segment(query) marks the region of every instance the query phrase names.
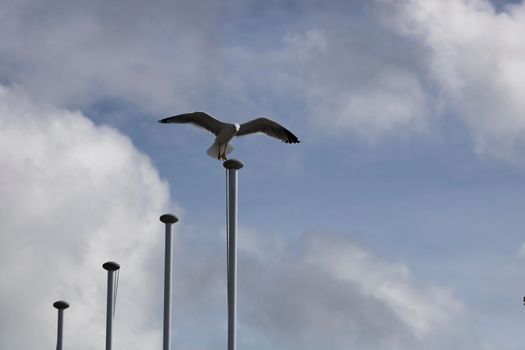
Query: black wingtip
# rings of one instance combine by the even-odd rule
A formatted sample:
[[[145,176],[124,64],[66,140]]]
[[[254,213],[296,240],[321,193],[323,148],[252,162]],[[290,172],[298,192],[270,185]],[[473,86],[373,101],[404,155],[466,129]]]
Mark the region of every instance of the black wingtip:
[[[286,143],[292,144],[296,143],[300,143],[300,141],[297,136],[296,136],[291,132],[289,130],[285,129],[286,135],[286,139],[283,141]]]
[[[287,142],[291,144],[296,143],[300,143],[300,141],[295,135],[290,132],[288,136]]]
[[[167,123],[166,119],[168,118],[163,118],[165,119],[158,120],[158,123],[161,123],[166,124]]]

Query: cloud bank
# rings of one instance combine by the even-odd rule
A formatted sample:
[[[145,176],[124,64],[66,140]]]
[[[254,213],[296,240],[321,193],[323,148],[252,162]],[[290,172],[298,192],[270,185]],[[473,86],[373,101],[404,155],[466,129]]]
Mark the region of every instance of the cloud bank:
[[[386,261],[357,245],[348,236],[318,233],[313,233],[305,237],[299,246],[293,247],[282,240],[271,236],[261,235],[249,230],[243,230],[239,237],[241,248],[240,282],[241,320],[257,334],[256,330],[274,341],[272,348],[291,348],[314,349],[328,345],[332,349],[347,349],[354,346],[363,349],[437,349],[443,346],[439,339],[444,338],[457,344],[467,345],[466,337],[456,333],[457,329],[466,330],[461,324],[464,320],[463,305],[445,288],[418,283],[405,265]],[[449,327],[454,319],[458,328]]]
[[[53,348],[55,340],[56,310],[50,305],[61,298],[72,304],[65,314],[65,343],[69,348],[90,349],[103,346],[105,329],[105,302],[106,274],[100,265],[110,259],[122,264],[115,331],[115,347],[129,349],[158,348],[160,339],[156,307],[146,307],[152,299],[160,296],[157,280],[151,277],[151,270],[161,268],[161,264],[156,257],[160,251],[159,242],[162,229],[158,217],[169,203],[167,184],[161,180],[147,157],[135,149],[129,139],[110,127],[97,126],[80,113],[34,103],[22,91],[0,87],[0,194],[0,268],[2,279],[0,290],[0,348],[6,349]]]
[[[150,114],[209,107],[226,111],[234,117],[273,113],[286,106],[276,106],[260,96],[274,96],[294,100],[304,106],[304,112],[289,110],[278,118],[295,120],[297,124],[310,124],[324,132],[341,134],[350,133],[372,140],[392,133],[417,130],[424,126],[428,103],[421,81],[412,69],[414,61],[409,50],[397,50],[383,42],[403,42],[378,25],[368,14],[364,21],[352,13],[359,6],[319,7],[309,3],[296,3],[289,8],[271,2],[262,7],[256,2],[231,2],[225,7],[220,7],[209,1],[168,3],[158,1],[145,8],[141,2],[131,2],[125,7],[100,1],[91,2],[87,5],[77,2],[51,1],[39,5],[29,1],[7,1],[0,26],[0,81],[22,85],[33,97],[62,106],[86,106],[106,100],[123,100]],[[296,10],[304,11],[307,20],[303,21],[293,16]],[[282,17],[286,15],[290,16],[285,26]],[[362,32],[362,25],[368,26],[370,31]]]

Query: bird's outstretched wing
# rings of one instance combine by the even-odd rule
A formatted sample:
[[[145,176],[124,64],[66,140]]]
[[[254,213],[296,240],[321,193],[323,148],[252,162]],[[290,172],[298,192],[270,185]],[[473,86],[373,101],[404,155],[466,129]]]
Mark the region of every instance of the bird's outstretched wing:
[[[254,133],[260,132],[264,133],[269,136],[276,138],[286,143],[298,143],[300,142],[296,136],[288,130],[279,124],[267,118],[261,117],[245,123],[241,124],[236,136],[241,136]]]
[[[170,117],[159,120],[159,123],[180,123],[178,124],[190,123],[194,125],[202,128],[216,135],[218,135],[225,125],[224,123],[216,119],[204,112],[191,112]]]

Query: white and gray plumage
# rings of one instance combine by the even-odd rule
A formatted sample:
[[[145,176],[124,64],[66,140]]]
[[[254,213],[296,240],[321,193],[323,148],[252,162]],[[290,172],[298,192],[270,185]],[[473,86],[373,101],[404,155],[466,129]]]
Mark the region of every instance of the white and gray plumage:
[[[203,112],[192,112],[166,118],[158,121],[161,123],[177,123],[179,124],[190,123],[202,128],[216,135],[215,143],[207,150],[207,154],[214,158],[221,160],[227,160],[226,155],[230,153],[234,149],[229,142],[233,137],[246,135],[260,132],[272,137],[276,138],[286,143],[298,143],[300,142],[296,136],[288,130],[279,124],[267,118],[261,117],[250,121],[243,124],[227,123],[222,122]]]

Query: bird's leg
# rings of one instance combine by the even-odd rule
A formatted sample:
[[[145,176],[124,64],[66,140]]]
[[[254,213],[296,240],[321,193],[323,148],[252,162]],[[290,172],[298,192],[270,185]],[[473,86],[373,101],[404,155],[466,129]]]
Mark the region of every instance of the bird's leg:
[[[221,153],[221,147],[219,143],[219,151],[218,158],[219,160],[223,160],[223,161],[227,160],[226,155],[226,147],[225,145],[224,150],[222,154]]]

